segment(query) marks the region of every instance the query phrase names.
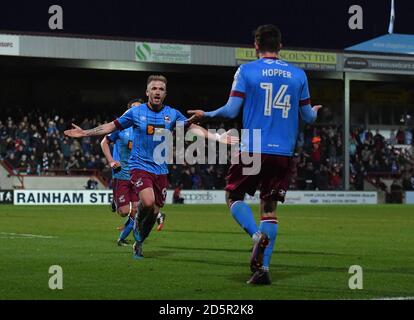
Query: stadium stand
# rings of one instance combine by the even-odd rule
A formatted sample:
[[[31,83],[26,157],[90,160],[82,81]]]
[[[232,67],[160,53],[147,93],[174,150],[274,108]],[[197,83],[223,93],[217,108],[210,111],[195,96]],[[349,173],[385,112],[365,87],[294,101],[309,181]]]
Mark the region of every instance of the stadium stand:
[[[87,129],[114,118],[108,114],[101,114],[99,118],[93,118],[80,115],[70,119],[61,114],[49,114],[38,111],[25,112],[23,108],[17,108],[0,118],[0,158],[15,175],[26,176],[35,175],[58,176],[97,176],[107,187],[111,187],[111,171],[100,149],[100,138],[88,137],[79,140],[66,138],[62,132],[74,122]],[[387,131],[389,137],[384,137],[379,130],[368,130],[359,127],[352,129],[350,141],[350,183],[353,190],[365,190],[371,188],[385,191],[391,197],[392,190],[414,190],[414,159],[412,155],[412,128]],[[331,125],[306,125],[299,134],[296,151],[297,171],[291,182],[290,189],[298,190],[343,190],[343,140],[342,127]],[[181,185],[183,189],[206,190],[223,189],[225,185],[225,175],[228,165],[180,165],[172,164],[170,168],[169,178],[171,190]],[[238,128],[238,122],[216,122],[205,123],[206,128]]]

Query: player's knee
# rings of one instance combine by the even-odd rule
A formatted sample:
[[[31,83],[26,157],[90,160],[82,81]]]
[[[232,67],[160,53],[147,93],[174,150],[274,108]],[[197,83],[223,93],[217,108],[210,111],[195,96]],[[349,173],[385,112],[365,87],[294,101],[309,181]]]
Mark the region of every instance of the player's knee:
[[[239,201],[243,201],[244,199],[244,195],[239,194],[234,192],[227,192],[226,197],[226,202],[228,207],[230,208],[234,202]]]
[[[153,199],[141,199],[142,206],[146,209],[155,209],[155,200]]]

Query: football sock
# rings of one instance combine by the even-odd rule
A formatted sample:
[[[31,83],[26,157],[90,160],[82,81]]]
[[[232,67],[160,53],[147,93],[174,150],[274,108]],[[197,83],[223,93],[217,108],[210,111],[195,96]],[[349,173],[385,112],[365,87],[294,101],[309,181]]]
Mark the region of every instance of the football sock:
[[[233,217],[242,228],[251,236],[257,232],[258,230],[253,214],[249,206],[243,201],[236,201],[231,205],[230,210],[232,214]]]
[[[125,223],[125,227],[121,233],[119,238],[123,240],[125,240],[133,229],[134,224],[134,220],[132,218],[128,217],[126,222]]]
[[[148,237],[153,227],[156,222],[157,216],[152,209],[145,217],[143,221],[142,230],[142,234],[140,234],[143,242],[147,237]]]
[[[269,243],[264,252],[263,263],[263,270],[267,271],[269,268],[274,245],[275,244],[278,228],[278,226],[276,218],[262,218],[261,221],[259,228],[260,231],[265,234],[269,237]]]

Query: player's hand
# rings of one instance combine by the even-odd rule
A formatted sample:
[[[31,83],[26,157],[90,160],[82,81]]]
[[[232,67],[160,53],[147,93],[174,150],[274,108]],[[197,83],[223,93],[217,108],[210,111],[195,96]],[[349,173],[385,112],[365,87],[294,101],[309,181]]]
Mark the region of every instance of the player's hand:
[[[204,111],[202,110],[189,110],[186,112],[192,116],[188,119],[188,123],[190,123],[190,124],[198,121],[203,118],[204,118]]]
[[[312,107],[312,110],[316,112],[317,113],[320,108],[321,110],[322,106],[323,105],[316,105]]]
[[[113,161],[109,163],[111,168],[114,169],[115,169],[121,166],[120,162],[118,161]]]
[[[121,163],[118,161],[113,161],[109,163],[111,168],[113,169],[115,173],[116,173],[120,172],[122,168],[121,167]]]
[[[217,141],[220,143],[232,145],[238,144],[240,141],[239,137],[230,134],[234,132],[234,130],[230,130],[220,135],[217,135]]]
[[[72,123],[72,125],[73,129],[65,130],[64,133],[65,135],[70,137],[77,138],[86,136],[85,131],[86,130],[84,130],[78,126]]]

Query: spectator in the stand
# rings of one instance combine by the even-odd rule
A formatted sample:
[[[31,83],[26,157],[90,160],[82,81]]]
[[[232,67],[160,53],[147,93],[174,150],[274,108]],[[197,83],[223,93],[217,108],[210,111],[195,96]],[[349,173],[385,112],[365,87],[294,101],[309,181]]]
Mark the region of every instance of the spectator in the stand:
[[[372,155],[368,145],[365,145],[364,148],[361,153],[362,161],[365,167],[367,167],[370,160],[371,156]]]
[[[306,165],[303,175],[305,184],[304,189],[307,190],[314,190],[315,188],[315,176],[314,167],[312,162],[308,162]]]
[[[336,168],[332,171],[330,179],[330,185],[333,190],[340,190],[342,187],[342,180],[340,176],[338,168]]]
[[[7,162],[13,167],[15,168],[18,167],[18,160],[15,156],[14,152],[11,152],[8,157],[6,157]]]
[[[21,157],[19,162],[17,166],[19,170],[19,172],[26,172],[27,170],[28,163],[27,158],[27,157],[24,153]]]
[[[185,167],[182,172],[181,174],[181,178],[180,180],[182,184],[184,189],[192,189],[192,180],[190,170],[188,167]]]
[[[412,140],[413,136],[412,132],[412,128],[407,128],[405,132],[405,144],[408,145],[412,145]]]
[[[219,190],[220,190],[224,189],[225,185],[226,184],[223,170],[220,168],[216,171],[215,180],[215,188]]]
[[[329,173],[325,165],[321,165],[319,171],[315,171],[315,185],[318,190],[328,190],[329,188]]]
[[[333,138],[331,138],[329,139],[328,150],[328,155],[331,163],[336,163],[337,161],[337,150],[336,143],[335,143]],[[353,154],[350,151],[351,155]]]
[[[87,184],[85,188],[89,190],[93,190],[98,189],[98,183],[92,175],[89,180],[88,179]]]
[[[311,157],[313,164],[314,168],[318,169],[320,165],[321,159],[321,153],[320,146],[321,138],[318,136],[317,136],[312,139],[312,146]]]
[[[58,131],[54,122],[53,121],[49,121],[47,130],[47,134],[50,135],[58,133]]]
[[[193,190],[197,190],[201,188],[202,181],[201,180],[201,176],[196,171],[194,167],[191,167],[190,171],[192,183],[192,188]]]
[[[68,138],[64,138],[61,143],[61,148],[63,155],[65,159],[65,160],[69,160],[71,154],[69,142],[68,144]]]
[[[82,151],[84,154],[92,152],[91,151],[91,137],[84,137],[81,139],[81,143]]]
[[[213,189],[215,187],[214,182],[214,167],[213,165],[209,165],[205,172],[203,179],[204,181],[204,189],[209,190]]]
[[[67,170],[80,169],[80,166],[78,160],[73,156],[71,156],[69,162],[67,164],[67,168],[66,168]]]
[[[180,182],[181,170],[180,172],[179,166],[175,165],[177,164],[172,164],[170,168],[169,169],[169,175],[168,179],[170,184],[170,188],[175,188]]]
[[[181,197],[181,191],[183,186],[182,185],[178,185],[174,190],[173,197],[173,204],[182,204],[184,203],[184,199],[185,198]]]
[[[404,130],[400,127],[397,132],[396,134],[396,138],[397,144],[404,144],[405,142],[405,134]]]
[[[297,147],[299,148],[303,148],[305,143],[305,139],[304,132],[301,131],[298,135],[297,143]]]
[[[397,143],[395,129],[391,129],[388,142],[390,143],[388,144],[395,145]]]
[[[76,151],[81,150],[81,146],[79,140],[77,139],[70,139],[72,140],[71,143],[71,147],[70,149],[71,153],[75,153]]]
[[[49,160],[48,155],[45,151],[43,154],[42,161],[42,171],[44,172],[48,172],[49,170]]]
[[[384,137],[380,134],[379,130],[376,130],[376,133],[374,137],[374,143],[376,150],[379,150],[383,148],[384,146]]]
[[[57,123],[56,127],[59,133],[62,134],[66,128],[67,126],[67,125],[64,120],[63,118],[60,118]]]
[[[403,199],[403,189],[400,183],[395,179],[394,178],[393,182],[390,187],[391,192],[390,193],[390,202],[393,203],[402,203]]]
[[[394,159],[391,164],[391,174],[398,174],[399,172],[399,167],[396,161]],[[387,169],[388,169],[387,167],[386,169],[386,170],[383,171],[388,171]]]
[[[355,155],[357,151],[357,143],[355,138],[353,137],[350,138],[349,149],[350,155],[351,157],[355,156]]]
[[[78,159],[79,164],[79,168],[82,169],[86,169],[86,160],[84,156],[81,156],[79,160]]]

